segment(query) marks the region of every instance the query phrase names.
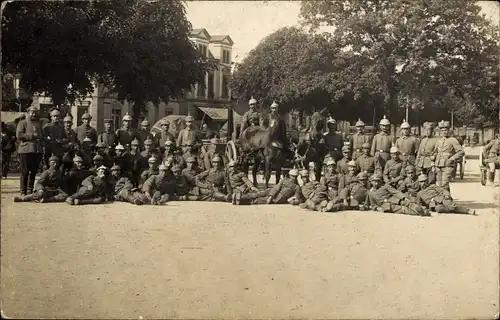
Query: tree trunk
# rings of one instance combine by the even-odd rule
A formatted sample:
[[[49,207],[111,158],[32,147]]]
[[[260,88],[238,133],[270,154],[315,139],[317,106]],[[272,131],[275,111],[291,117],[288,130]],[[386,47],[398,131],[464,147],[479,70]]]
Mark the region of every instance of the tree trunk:
[[[141,114],[142,111],[144,106],[144,102],[140,101],[136,101],[138,102],[134,102],[132,108],[132,117],[131,128],[139,129],[139,126]]]

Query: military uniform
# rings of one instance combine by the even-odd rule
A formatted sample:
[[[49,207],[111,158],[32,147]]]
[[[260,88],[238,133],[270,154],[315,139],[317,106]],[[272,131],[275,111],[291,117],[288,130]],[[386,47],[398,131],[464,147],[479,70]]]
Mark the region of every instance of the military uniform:
[[[199,197],[199,200],[206,201],[223,201],[225,202],[229,200],[229,197],[226,193],[225,187],[227,182],[226,179],[226,174],[224,170],[217,168],[212,168],[205,171],[196,176],[196,186],[193,190],[193,194]]]
[[[358,210],[362,208],[367,196],[368,189],[364,183],[368,176],[365,172],[360,172],[356,177],[347,187],[340,190],[338,196],[330,200],[324,208],[323,211],[326,212],[332,212],[346,210]]]
[[[424,209],[420,206],[414,204],[409,207],[406,207],[401,204],[405,198],[405,195],[391,186],[387,184],[382,186],[377,189],[373,188],[368,191],[367,196],[365,202],[365,206],[371,210],[374,210],[382,212],[386,212],[402,214],[415,215],[424,215]]]
[[[375,135],[373,139],[371,150],[370,154],[374,157],[375,165],[375,169],[381,171],[385,168],[385,163],[389,160],[390,156],[390,149],[392,145],[392,137],[388,134],[384,132],[380,132]]]
[[[339,174],[335,173],[327,173],[321,178],[320,182],[323,186],[327,187],[328,191],[329,197],[332,198],[336,197],[338,194],[338,188],[340,180]]]
[[[313,211],[321,211],[328,201],[329,197],[328,196],[328,189],[316,181],[312,181],[308,183],[312,185],[310,188],[312,189],[307,196],[302,191],[309,191],[306,184],[301,188],[301,192],[303,197],[303,204],[300,204],[301,208],[306,208]]]
[[[340,191],[345,188],[349,186],[352,182],[357,180],[356,174],[354,173],[349,173],[348,171],[348,173],[341,175],[339,179],[339,185],[338,190]]]
[[[152,133],[148,130],[147,131],[142,129],[139,131],[138,138],[141,146],[141,148],[146,140],[150,140],[153,141],[154,139],[154,137]]]
[[[347,174],[348,172],[348,164],[350,160],[350,159],[345,157],[341,159],[337,162],[337,172],[340,174]]]
[[[168,162],[169,163],[172,165],[177,165],[181,167],[181,168],[185,168],[185,161],[183,156],[177,151],[173,151],[172,153],[168,150],[166,150],[164,155],[163,156],[163,162],[166,163]]]
[[[405,177],[402,176],[403,162],[401,160],[397,159],[395,160],[391,159],[386,162],[383,173],[384,182],[393,186],[397,186],[400,180],[401,180]]]
[[[356,159],[356,163],[357,169],[360,172],[364,172],[368,174],[373,174],[375,170],[375,164],[374,157],[367,155],[362,154]]]
[[[400,152],[400,157],[403,162],[408,162],[414,165],[419,146],[419,141],[416,137],[410,136],[400,136],[396,141],[395,145]]]
[[[429,178],[429,183],[435,183],[435,176],[431,169],[432,169],[437,151],[437,146],[438,138],[434,137],[424,137],[420,142],[415,163],[417,170],[421,173],[427,174]]]
[[[77,168],[73,168],[68,173],[66,185],[68,194],[74,194],[78,189],[81,184],[88,176],[92,175],[91,171],[83,168],[79,169]]]
[[[269,197],[271,197],[271,203],[278,204],[284,204],[288,203],[288,199],[292,197],[292,196],[298,199],[304,199],[302,194],[301,189],[298,183],[288,178],[282,180],[271,189],[269,193]]]
[[[431,210],[440,213],[447,213],[470,214],[475,214],[475,211],[469,209],[465,207],[456,205],[453,200],[449,191],[437,185],[433,184],[434,185],[429,185],[424,189],[420,190],[417,194],[418,203],[423,204]]]
[[[152,204],[162,204],[168,201],[175,193],[175,184],[170,175],[162,174],[162,171],[166,171],[166,165],[160,165],[159,169],[161,174],[151,176],[146,180],[142,186],[142,191],[148,198]]]
[[[84,139],[87,137],[90,139],[92,147],[93,146],[97,143],[97,133],[95,129],[93,127],[83,124],[79,126],[78,126],[75,131],[79,144],[83,144]]]
[[[191,189],[195,187],[196,185],[196,177],[200,172],[200,171],[193,168],[185,168],[183,169],[182,169],[181,173],[186,179]],[[194,163],[194,159],[192,158],[188,159],[187,158],[187,163]]]
[[[139,205],[146,203],[148,201],[147,197],[143,194],[136,188],[134,188],[133,184],[128,177],[110,175],[108,178],[108,185],[110,188],[110,194],[108,197],[116,201],[125,202],[131,203]],[[110,170],[120,170],[119,166],[113,166]]]
[[[159,148],[161,153],[164,153],[165,149],[165,145],[166,141],[171,141],[175,144],[176,140],[173,134],[167,131],[161,130],[161,132],[156,134],[155,137],[156,139],[152,141],[154,141],[156,140],[157,145]]]
[[[76,193],[67,198],[66,201],[70,204],[98,204],[103,203],[106,201],[108,193],[108,185],[105,177],[90,175],[82,181],[82,182]]]
[[[118,139],[116,133],[111,131],[107,132],[103,132],[99,134],[97,139],[97,143],[102,143],[108,150],[112,150],[116,145],[118,143]]]
[[[241,124],[240,135],[246,129],[260,122],[260,113],[255,110],[249,110],[243,115]]]
[[[349,147],[350,145],[350,150],[352,150],[352,158],[355,160],[360,156],[362,155],[362,150],[365,143],[371,144],[371,137],[364,133],[358,132],[351,136]],[[356,127],[360,127],[364,128],[365,124],[360,120],[358,120],[357,124],[356,122]]]
[[[438,140],[436,148],[436,154],[437,152],[435,163],[437,171],[437,184],[442,187],[449,190],[449,185],[452,175],[456,161],[465,155],[463,148],[459,143],[456,138],[452,137],[447,137],[443,136]],[[443,122],[439,124],[441,128],[449,128],[449,124],[447,122]]]
[[[133,140],[137,138],[138,136],[137,132],[135,129],[131,128],[126,129],[124,128],[118,128],[116,132],[117,141],[124,146],[130,146]]]
[[[66,134],[63,126],[58,122],[50,122],[44,126],[42,130],[45,143],[45,147],[44,162],[48,169],[49,164],[48,163],[49,158],[53,155],[58,157],[61,162],[64,151],[64,145],[67,140]]]
[[[344,145],[343,139],[340,135],[335,132],[328,132],[323,135],[323,139],[325,142],[328,152],[335,161],[339,161],[342,157],[342,155],[341,151]]]

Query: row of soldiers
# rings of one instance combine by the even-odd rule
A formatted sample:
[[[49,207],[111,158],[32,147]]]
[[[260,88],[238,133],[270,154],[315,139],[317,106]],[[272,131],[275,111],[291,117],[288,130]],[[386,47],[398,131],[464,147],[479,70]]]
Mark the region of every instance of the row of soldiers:
[[[455,204],[448,189],[429,183],[427,174],[417,175],[415,166],[407,165],[398,178],[376,173],[371,175],[364,171],[358,172],[354,161],[348,162],[348,172],[344,174],[337,172],[335,163],[332,158],[327,162],[325,174],[320,181],[310,180],[311,174],[308,170],[298,171],[292,168],[288,176],[272,188],[260,190],[253,185],[239,165],[231,161],[225,169],[218,154],[212,158],[213,168],[200,172],[196,169],[193,158],[189,158],[187,167],[183,169],[169,162],[156,166],[156,159],[150,158],[150,168],[141,175],[142,181],[138,186],[125,174],[120,166],[115,164],[109,169],[105,166],[99,166],[93,172],[83,168],[82,159],[74,157],[75,166],[66,177],[60,168],[59,159],[55,156],[50,157],[48,169],[43,172],[36,184],[33,194],[14,198],[15,202],[66,202],[71,205],[96,204],[112,201],[128,202],[139,205],[145,204],[160,205],[172,200],[209,201],[230,202],[235,205],[254,204],[287,204],[298,205],[302,208],[316,211],[329,212],[348,210],[369,210],[414,215],[429,216],[431,211],[446,213],[475,214],[475,211]]]

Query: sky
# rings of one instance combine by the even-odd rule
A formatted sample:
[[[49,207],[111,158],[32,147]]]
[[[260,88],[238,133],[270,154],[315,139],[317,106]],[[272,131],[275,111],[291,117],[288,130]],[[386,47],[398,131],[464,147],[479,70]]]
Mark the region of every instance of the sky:
[[[283,27],[296,25],[299,23],[300,1],[187,1],[187,17],[194,28],[206,28],[210,35],[222,34],[230,36],[234,42],[233,49],[233,61],[240,62],[247,53],[257,46],[260,41],[268,35]],[[493,1],[478,1],[483,9],[483,13],[488,17],[497,25],[499,25],[500,13],[500,3]]]

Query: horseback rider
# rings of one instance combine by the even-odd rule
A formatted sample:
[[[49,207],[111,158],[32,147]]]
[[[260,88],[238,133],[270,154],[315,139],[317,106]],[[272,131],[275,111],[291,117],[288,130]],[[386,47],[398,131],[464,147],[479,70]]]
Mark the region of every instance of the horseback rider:
[[[240,132],[240,137],[245,129],[252,126],[259,125],[260,118],[260,114],[256,111],[257,100],[252,97],[249,101],[249,111],[248,111],[244,114],[242,118],[242,122]]]

